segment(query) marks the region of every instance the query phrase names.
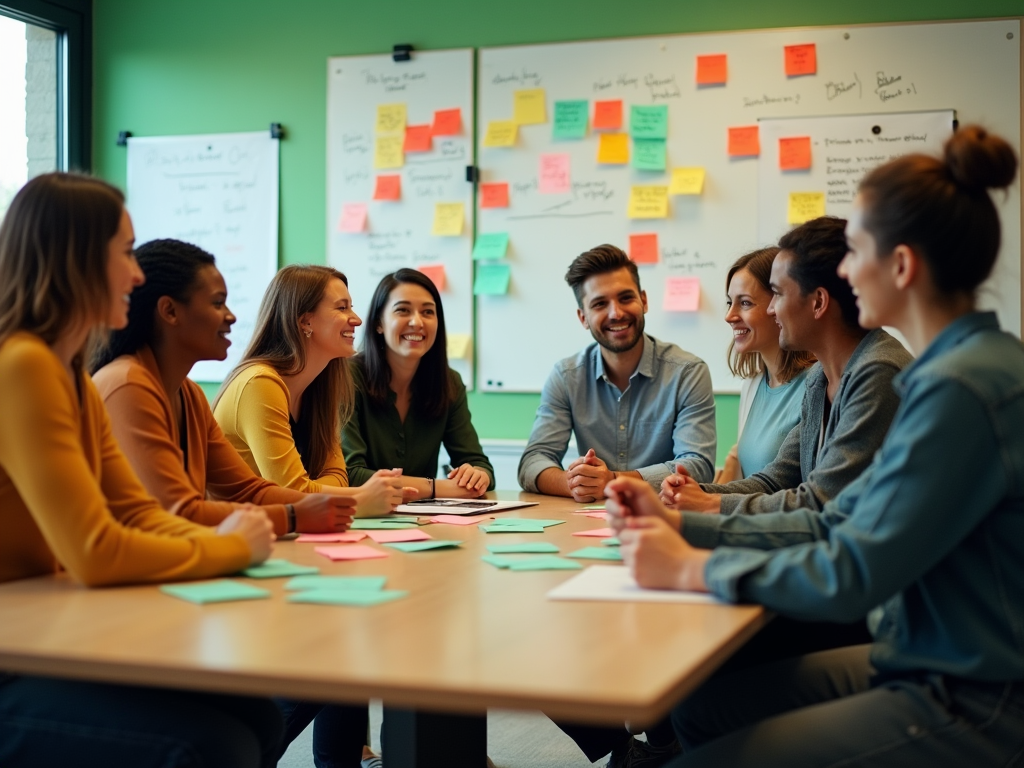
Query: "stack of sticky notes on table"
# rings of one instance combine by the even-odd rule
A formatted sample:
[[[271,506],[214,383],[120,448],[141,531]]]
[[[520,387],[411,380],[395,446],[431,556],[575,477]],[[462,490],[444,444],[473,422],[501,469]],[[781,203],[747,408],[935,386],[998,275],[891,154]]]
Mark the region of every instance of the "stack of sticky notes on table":
[[[400,590],[385,590],[386,576],[298,576],[286,583],[285,589],[293,593],[287,597],[287,602],[353,606],[370,606],[392,601],[406,596],[409,592]]]
[[[350,527],[352,531],[365,530],[374,530],[405,529],[414,528],[419,525],[419,518],[415,516],[391,516],[380,518],[363,518],[355,519]]]
[[[488,545],[489,554],[482,557],[484,561],[498,568],[513,571],[542,570],[576,570],[582,567],[578,562],[558,557],[559,548],[552,544],[539,542],[516,544]],[[534,555],[531,557],[515,557],[515,555]]]
[[[480,527],[485,533],[543,533],[545,528],[564,523],[564,520],[546,519],[512,518],[496,518],[488,524]]]

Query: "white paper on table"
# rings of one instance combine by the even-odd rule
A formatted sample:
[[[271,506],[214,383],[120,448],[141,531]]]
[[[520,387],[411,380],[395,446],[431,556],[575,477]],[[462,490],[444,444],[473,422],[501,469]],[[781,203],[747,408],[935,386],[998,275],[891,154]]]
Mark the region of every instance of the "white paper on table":
[[[625,566],[593,565],[548,592],[547,597],[553,600],[578,600],[660,602],[701,604],[724,604],[720,600],[709,594],[685,591],[644,589],[638,586]]]

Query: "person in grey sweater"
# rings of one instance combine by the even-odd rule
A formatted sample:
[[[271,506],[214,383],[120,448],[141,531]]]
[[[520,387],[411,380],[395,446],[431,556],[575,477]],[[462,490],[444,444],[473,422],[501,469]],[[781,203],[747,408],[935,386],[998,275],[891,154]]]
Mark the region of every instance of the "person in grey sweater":
[[[767,312],[774,314],[781,329],[780,342],[783,349],[809,351],[819,360],[808,373],[799,423],[790,431],[773,463],[748,478],[720,485],[699,484],[682,470],[663,481],[661,497],[665,504],[676,509],[721,514],[755,514],[803,509],[819,510],[865,470],[881,445],[900,403],[891,381],[913,359],[903,346],[881,328],[869,332],[859,327],[857,301],[848,283],[835,273],[847,250],[844,219],[822,216],[788,232],[779,242],[780,252],[773,263],[771,281],[774,296]]]

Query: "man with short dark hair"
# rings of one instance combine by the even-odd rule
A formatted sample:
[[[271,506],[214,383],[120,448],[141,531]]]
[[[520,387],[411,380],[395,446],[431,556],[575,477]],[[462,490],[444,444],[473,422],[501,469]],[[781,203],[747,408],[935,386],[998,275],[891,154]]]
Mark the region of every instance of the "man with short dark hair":
[[[590,332],[595,342],[577,355],[559,362],[544,386],[532,433],[519,465],[519,483],[527,491],[570,497],[582,503],[602,498],[604,485],[619,473],[641,477],[657,489],[678,463],[694,477],[709,481],[713,476],[716,444],[715,407],[709,371],[705,363],[693,355],[644,333],[644,316],[648,307],[636,266],[620,248],[603,244],[575,258],[565,276],[577,299],[579,323]],[[575,435],[580,456],[564,471],[562,464],[571,433]]]

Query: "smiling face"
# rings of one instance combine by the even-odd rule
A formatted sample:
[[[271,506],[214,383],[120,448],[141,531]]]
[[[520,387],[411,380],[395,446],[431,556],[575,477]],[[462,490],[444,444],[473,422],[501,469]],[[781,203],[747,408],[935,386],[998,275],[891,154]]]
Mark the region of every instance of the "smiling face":
[[[354,336],[355,330],[362,322],[352,307],[352,301],[347,287],[343,281],[333,277],[327,284],[322,297],[315,310],[302,316],[299,327],[305,332],[310,330],[310,335],[307,340],[310,354],[322,354],[326,359],[347,358],[355,354]]]
[[[437,335],[438,325],[437,309],[433,296],[422,286],[411,283],[399,283],[389,294],[382,311],[380,322],[375,331],[383,335],[389,361],[400,359],[410,359],[421,360],[434,344]]]
[[[776,257],[772,265],[770,285],[773,295],[767,311],[775,320],[779,327],[779,344],[782,349],[792,351],[799,351],[812,349],[807,340],[814,329],[814,297],[813,292],[804,295],[799,285],[788,273],[792,257],[788,251],[782,249]]]
[[[628,268],[592,275],[583,282],[582,305],[577,311],[581,324],[590,331],[594,340],[604,348],[612,352],[625,352],[633,348],[642,338],[645,322],[644,316],[648,309],[646,293],[639,290]]]
[[[107,277],[109,304],[105,325],[111,329],[118,330],[127,327],[130,304],[130,295],[134,288],[144,283],[144,276],[136,260],[134,253],[134,231],[128,211],[123,209],[118,230],[108,244]]]
[[[768,308],[772,298],[771,292],[765,289],[748,269],[740,269],[733,276],[730,282],[727,297],[727,310],[725,319],[732,329],[734,342],[734,350],[738,353],[758,353],[764,358],[774,359],[779,349],[779,328],[774,317],[768,314]]]
[[[848,250],[838,269],[839,275],[849,282],[853,291],[858,309],[858,324],[864,328],[874,328],[892,324],[890,317],[893,308],[901,303],[899,292],[895,287],[892,272],[895,266],[893,257],[879,258],[875,237],[863,227],[864,200],[858,195],[846,227]]]
[[[175,330],[183,346],[190,349],[197,360],[225,360],[231,342],[227,337],[236,318],[227,306],[227,288],[222,275],[214,265],[207,265],[200,268],[195,277],[187,303],[175,302],[175,315],[178,320]]]

